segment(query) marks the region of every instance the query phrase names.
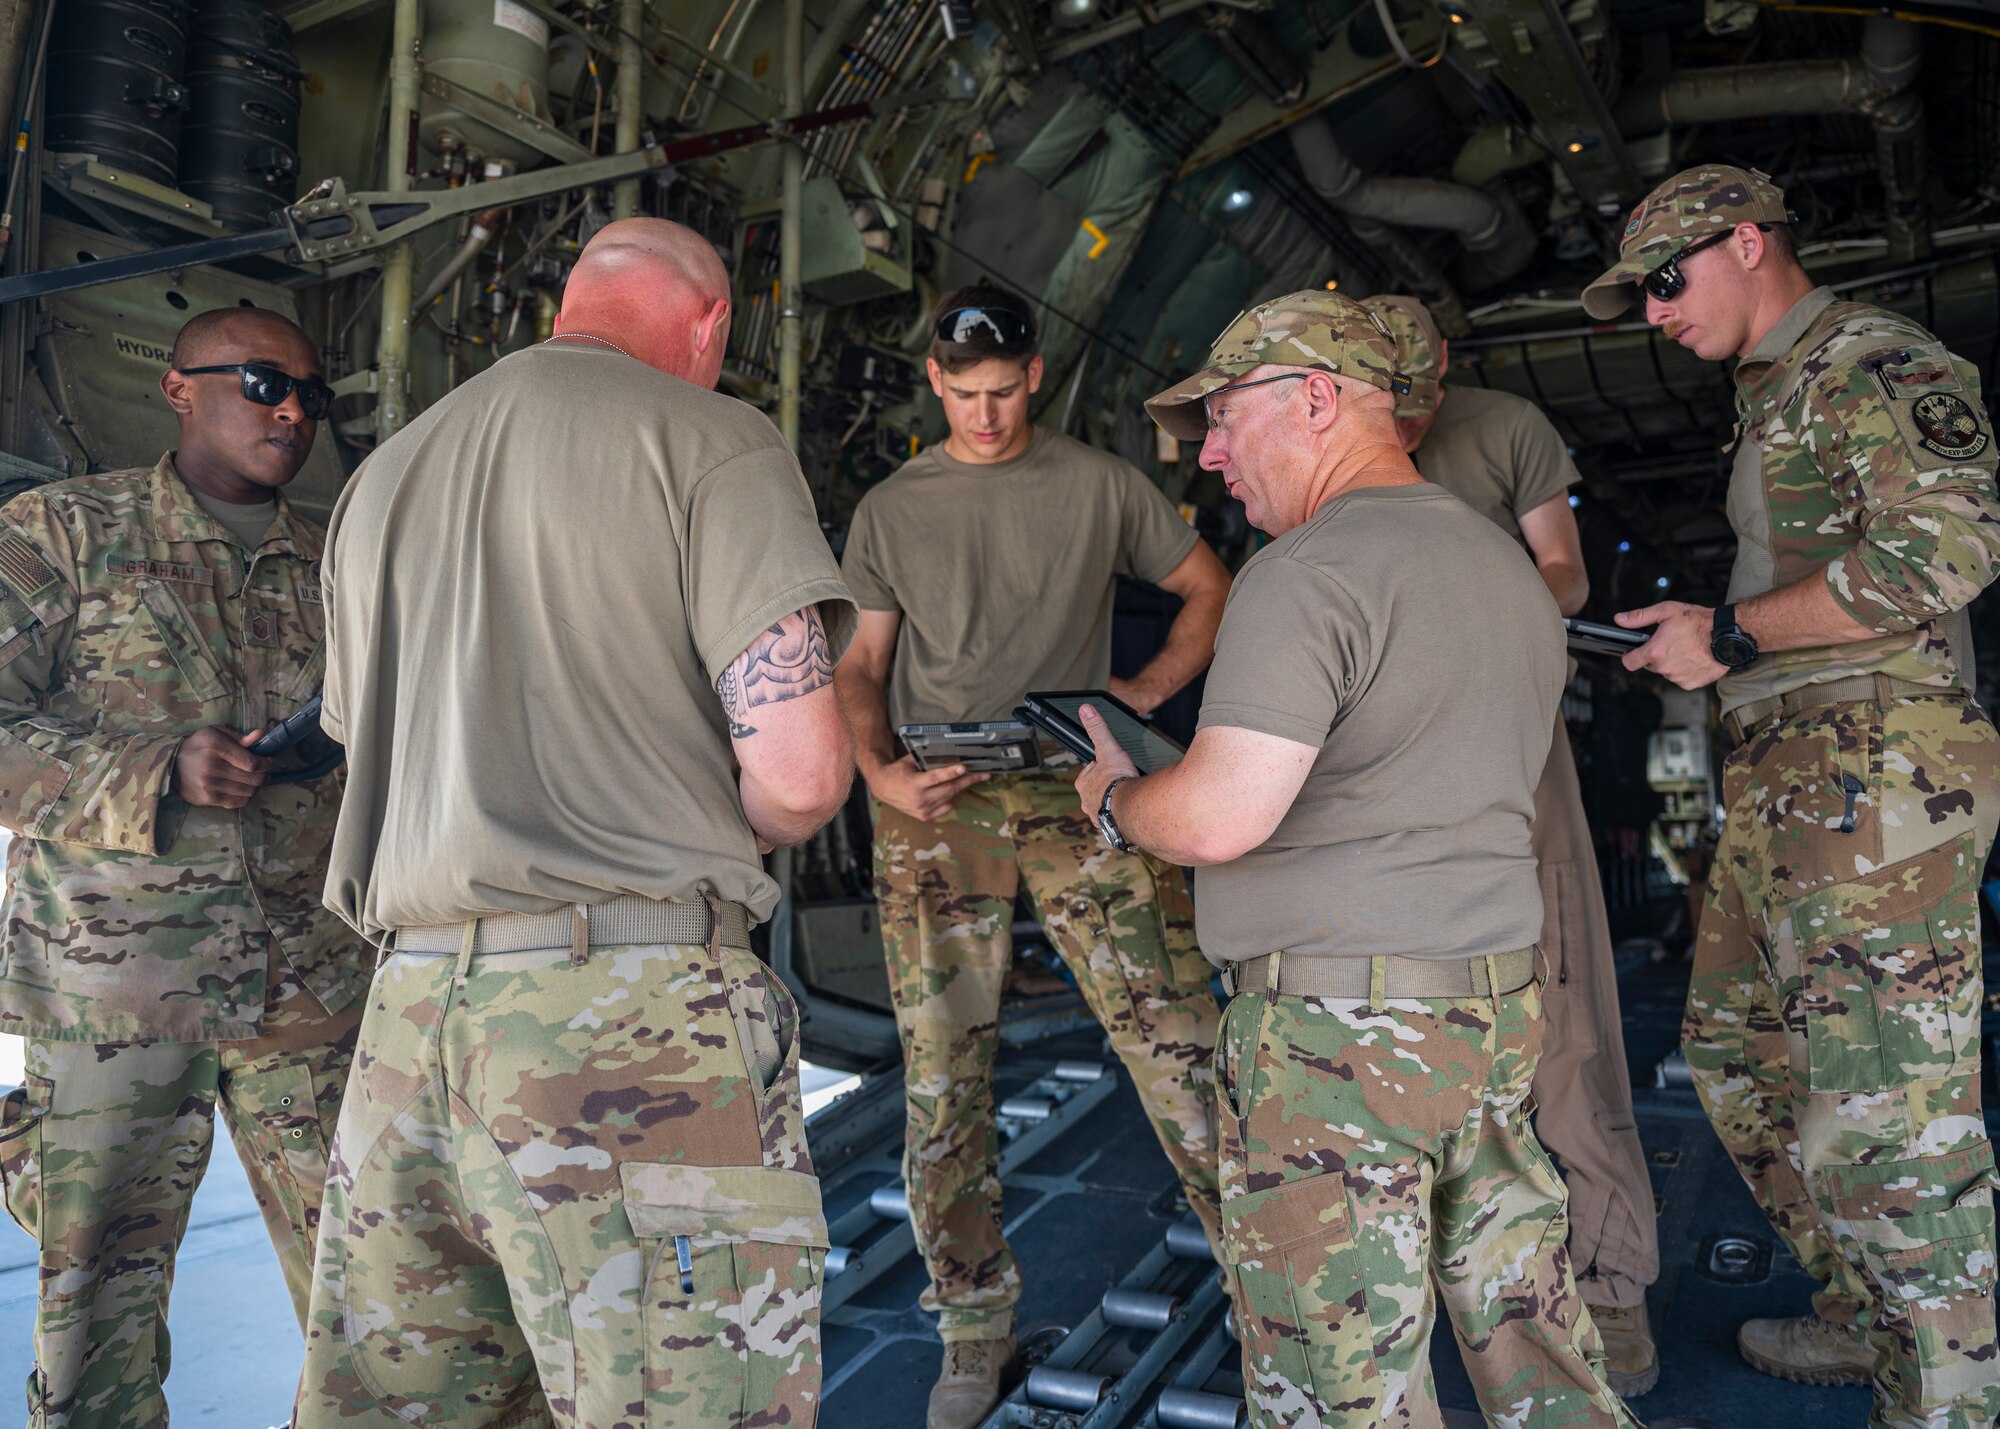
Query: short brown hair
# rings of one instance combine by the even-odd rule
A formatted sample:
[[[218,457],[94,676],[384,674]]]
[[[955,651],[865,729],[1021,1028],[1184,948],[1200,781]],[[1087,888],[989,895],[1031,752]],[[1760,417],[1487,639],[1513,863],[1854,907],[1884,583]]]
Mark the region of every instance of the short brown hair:
[[[1024,368],[1038,353],[1038,334],[1031,304],[1014,294],[989,282],[982,282],[952,291],[943,298],[931,314],[932,338],[929,355],[945,373],[956,373],[994,358],[1002,358],[1018,362]],[[964,342],[948,342],[936,336],[936,324],[944,315],[966,308],[992,308],[1016,315],[1024,321],[1028,329],[1026,341],[1011,343],[997,342],[983,334]]]

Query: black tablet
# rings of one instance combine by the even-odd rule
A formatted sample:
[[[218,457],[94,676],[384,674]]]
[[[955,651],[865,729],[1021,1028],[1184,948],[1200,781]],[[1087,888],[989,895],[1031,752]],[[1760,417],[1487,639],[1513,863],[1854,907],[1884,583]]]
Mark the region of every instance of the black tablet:
[[[1646,643],[1651,637],[1652,631],[1648,629],[1633,630],[1570,618],[1565,618],[1564,623],[1569,649],[1598,654],[1622,655]]]
[[[920,769],[931,770],[963,765],[968,772],[992,773],[1025,771],[1040,766],[1040,746],[1034,729],[1022,721],[1021,720],[901,725],[897,732]]]
[[[1030,692],[1016,714],[1041,729],[1083,759],[1095,760],[1095,749],[1078,713],[1082,705],[1089,704],[1106,720],[1116,740],[1142,774],[1152,774],[1171,766],[1185,757],[1186,749],[1147,722],[1135,711],[1105,691]]]

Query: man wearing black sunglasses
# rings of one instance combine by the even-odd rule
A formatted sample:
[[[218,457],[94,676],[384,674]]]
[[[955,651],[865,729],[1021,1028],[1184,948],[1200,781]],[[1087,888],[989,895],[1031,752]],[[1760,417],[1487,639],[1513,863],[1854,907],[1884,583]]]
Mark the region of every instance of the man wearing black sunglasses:
[[[213,1114],[219,1105],[248,1170],[298,1314],[305,1315],[322,1182],[373,954],[320,903],[342,778],[276,785],[248,745],[315,692],[322,674],[321,533],[277,495],[305,462],[315,435],[316,349],[289,320],[258,309],[230,309],[198,316],[182,330],[160,389],[181,426],[178,446],[152,467],[74,477],[21,494],[0,513],[0,821],[16,833],[6,908],[0,1030],[26,1036],[27,1082],[0,1103],[0,1171],[8,1210],[41,1246],[31,1421],[139,1429],[166,1423],[166,1302],[179,1240],[213,1143]]]
[[[1737,436],[1727,506],[1739,543],[1725,603],[1717,609],[1673,601],[1618,615],[1621,624],[1654,632],[1624,663],[1692,689],[1714,684],[1737,747],[1723,767],[1727,815],[1703,909],[1683,1036],[1688,1064],[1711,1120],[1771,1222],[1821,1287],[1811,1315],[1746,1322],[1738,1344],[1750,1364],[1785,1379],[1875,1385],[1874,1425],[1988,1424],[2000,1416],[1994,1314],[1994,1158],[1979,1114],[1981,967],[1977,886],[2000,816],[2000,736],[1973,698],[1968,604],[2000,571],[2000,505],[1993,440],[1976,369],[1907,317],[1816,288],[1797,262],[1780,190],[1755,171],[1708,165],[1667,179],[1630,216],[1619,263],[1584,291],[1593,318],[1614,318],[1641,289],[1647,321],[1709,360],[1737,357]]]

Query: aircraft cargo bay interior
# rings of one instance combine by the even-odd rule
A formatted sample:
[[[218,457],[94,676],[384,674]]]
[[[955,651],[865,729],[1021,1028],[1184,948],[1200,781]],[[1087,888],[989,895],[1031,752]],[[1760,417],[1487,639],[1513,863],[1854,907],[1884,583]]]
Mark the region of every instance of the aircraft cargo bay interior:
[[[1233,1429],[1320,1425],[1991,1426],[2000,1416],[1992,1134],[2000,1121],[2000,733],[2000,492],[1988,395],[2000,369],[2000,0],[0,0],[0,837],[7,845],[0,995],[0,1414],[45,1429],[433,1424],[616,1429]]]

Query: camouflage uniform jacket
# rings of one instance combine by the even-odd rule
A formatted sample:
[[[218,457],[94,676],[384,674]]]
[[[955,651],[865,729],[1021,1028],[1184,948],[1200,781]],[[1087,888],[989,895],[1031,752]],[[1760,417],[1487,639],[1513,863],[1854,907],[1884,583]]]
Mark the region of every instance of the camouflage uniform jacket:
[[[308,989],[332,1012],[364,989],[370,969],[358,942],[320,902],[343,775],[262,789],[242,811],[190,806],[168,791],[183,737],[209,724],[254,729],[292,712],[322,680],[324,619],[318,586],[322,535],[280,497],[275,522],[254,554],[245,551],[198,505],[166,456],[155,466],[79,477],[22,493],[0,512],[0,822],[14,831],[0,960],[0,1032],[87,1042],[228,1040],[258,1035],[272,977]]]
[[[1995,484],[1996,452],[1975,369],[1910,319],[1884,309],[1839,300],[1823,287],[1801,299],[1736,369],[1739,442],[1727,504],[1740,543],[1728,593],[1732,602],[1794,583],[1825,567],[1828,587],[1841,608],[1876,635],[1854,643],[1766,654],[1743,674],[1725,677],[1719,687],[1725,709],[1814,683],[1868,672],[1940,687],[1969,686],[1970,628],[1960,612],[2000,571],[2000,497]]]

